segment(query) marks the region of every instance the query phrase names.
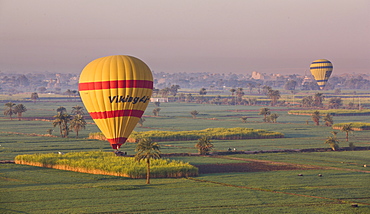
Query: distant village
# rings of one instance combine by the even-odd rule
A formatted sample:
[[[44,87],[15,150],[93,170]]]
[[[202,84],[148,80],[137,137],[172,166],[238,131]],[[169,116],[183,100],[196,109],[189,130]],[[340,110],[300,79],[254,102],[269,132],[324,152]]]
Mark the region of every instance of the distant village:
[[[177,73],[153,72],[154,80],[154,87],[157,89],[169,88],[175,86],[184,89],[191,89],[198,90],[204,88],[208,90],[223,90],[233,88],[243,88],[248,91],[256,90],[264,86],[268,86],[275,89],[296,90],[319,90],[318,86],[310,73],[304,75],[292,74],[294,75],[271,74],[261,73],[255,71],[243,74],[227,73],[229,74],[209,73],[187,73],[183,72]],[[9,73],[0,71],[0,94],[14,94],[27,92],[50,93],[60,94],[71,93],[78,93],[78,84],[79,74],[43,72],[37,73],[38,72],[24,74],[20,73]],[[337,75],[333,74],[330,78],[326,86],[326,90],[341,89],[366,90],[370,89],[370,75],[366,74],[347,74]]]

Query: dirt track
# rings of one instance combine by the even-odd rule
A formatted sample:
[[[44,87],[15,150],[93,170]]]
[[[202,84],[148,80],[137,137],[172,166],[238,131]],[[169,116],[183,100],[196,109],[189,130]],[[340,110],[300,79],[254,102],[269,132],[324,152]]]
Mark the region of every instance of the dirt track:
[[[310,168],[306,167],[302,167],[290,165],[272,164],[257,162],[253,162],[249,163],[242,163],[222,164],[218,164],[198,165],[194,165],[199,168],[199,173],[201,174],[214,173],[220,173],[241,172],[259,172],[268,171],[289,170],[302,170],[315,169],[314,167]]]

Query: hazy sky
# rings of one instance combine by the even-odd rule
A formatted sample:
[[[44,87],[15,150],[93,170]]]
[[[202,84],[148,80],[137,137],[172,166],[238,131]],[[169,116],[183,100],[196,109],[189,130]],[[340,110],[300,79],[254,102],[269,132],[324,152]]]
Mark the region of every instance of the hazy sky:
[[[100,57],[119,54],[135,56],[145,61],[154,72],[179,72],[250,73],[254,71],[266,73],[309,73],[309,65],[314,60],[324,58],[333,62],[335,73],[370,73],[370,0],[0,0],[0,71],[7,72],[11,71],[26,72],[42,71],[79,73],[88,62]]]

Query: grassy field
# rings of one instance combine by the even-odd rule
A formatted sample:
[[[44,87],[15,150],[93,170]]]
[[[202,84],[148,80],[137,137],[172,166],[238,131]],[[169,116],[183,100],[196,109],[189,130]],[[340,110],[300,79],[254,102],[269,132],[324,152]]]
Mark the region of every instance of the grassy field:
[[[142,180],[130,179],[119,177],[87,174],[20,165],[7,165],[1,166],[1,213],[130,213],[246,213],[368,213],[370,204],[368,190],[368,174],[335,170],[284,171],[268,172],[215,174],[207,174],[199,176],[196,180],[186,179],[152,179],[151,185],[145,185]],[[351,203],[359,203],[359,208],[352,208]],[[317,177],[318,173],[322,173],[324,177]],[[304,176],[296,175],[303,172]]]
[[[369,167],[365,168],[364,164],[370,165],[370,151],[350,151],[345,152],[292,153],[266,153],[249,155],[245,154],[231,155],[223,158],[211,157],[187,156],[170,158],[197,165],[247,163],[254,161],[272,161],[293,164],[301,164],[320,167],[316,169],[230,173],[201,174],[197,177],[176,179],[152,179],[151,185],[145,185],[145,180],[101,175],[95,175],[22,165],[0,164],[0,213],[7,213],[370,213],[370,181]],[[215,151],[225,151],[229,148],[235,148],[239,151],[250,151],[319,148],[329,148],[324,142],[334,129],[324,126],[315,126],[309,116],[287,114],[289,109],[278,107],[268,107],[279,116],[277,123],[262,123],[263,116],[257,114],[262,106],[222,106],[176,103],[161,103],[160,117],[153,117],[152,112],[154,105],[150,104],[144,115],[146,120],[142,128],[136,127],[135,131],[166,130],[170,131],[199,130],[221,127],[230,128],[238,127],[269,130],[283,133],[286,138],[272,139],[238,140],[212,140]],[[75,138],[75,133],[70,133],[70,138],[61,138],[56,127],[53,133],[54,137],[43,136],[47,129],[53,128],[50,122],[44,121],[10,120],[3,116],[0,120],[0,160],[13,160],[15,156],[22,154],[92,151],[101,151],[112,152],[108,142],[86,139],[90,132],[99,132],[95,125],[90,125],[79,133],[80,138]],[[46,102],[24,102],[20,96],[13,102],[25,104],[28,110],[24,115],[24,119],[31,119],[35,117],[53,117],[56,113],[55,109],[62,105],[70,112],[72,106],[83,104],[76,101],[55,100]],[[195,146],[196,141],[168,141],[160,143],[162,153],[197,153]],[[370,147],[369,131],[356,131],[348,137],[355,146]],[[334,123],[357,122],[370,122],[370,116],[334,116]],[[135,154],[135,143],[125,143],[121,149],[131,155]],[[338,132],[339,146],[348,146],[343,132]],[[198,119],[193,119],[190,112],[196,109],[199,113]],[[248,116],[247,123],[240,121],[240,116]],[[354,203],[358,204],[357,209],[350,206]],[[3,111],[3,103],[0,103],[0,111]]]

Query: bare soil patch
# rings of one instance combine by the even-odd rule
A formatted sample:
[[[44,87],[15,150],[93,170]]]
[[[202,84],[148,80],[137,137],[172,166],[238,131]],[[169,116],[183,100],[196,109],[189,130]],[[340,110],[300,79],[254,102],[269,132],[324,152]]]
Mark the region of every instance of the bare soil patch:
[[[273,171],[286,170],[284,171],[291,170],[301,170],[318,169],[315,167],[308,167],[296,166],[289,164],[283,165],[285,164],[274,164],[259,162],[252,162],[250,163],[241,163],[219,164],[196,165],[195,165],[199,170],[199,174],[218,173],[244,172],[258,172]]]

